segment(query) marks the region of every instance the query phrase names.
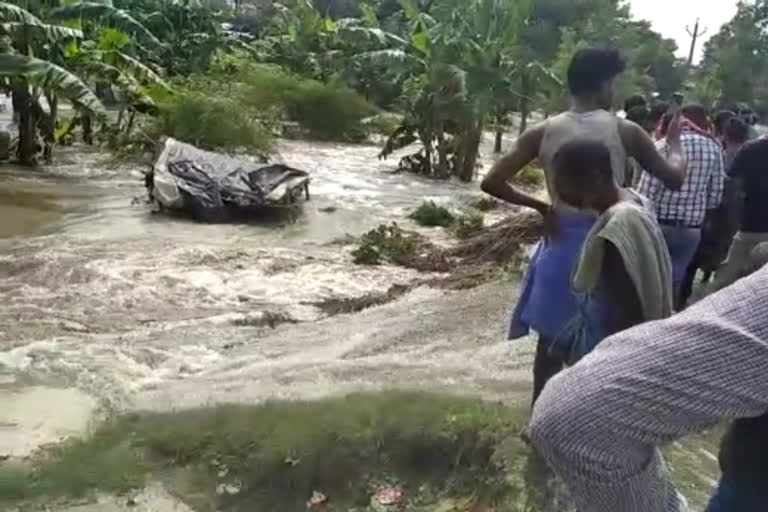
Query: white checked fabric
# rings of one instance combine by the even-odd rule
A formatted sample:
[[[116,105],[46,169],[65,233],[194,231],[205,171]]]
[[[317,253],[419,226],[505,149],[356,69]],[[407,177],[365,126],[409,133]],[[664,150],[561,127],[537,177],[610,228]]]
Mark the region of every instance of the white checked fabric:
[[[531,438],[555,472],[567,483],[580,512],[679,512],[687,510],[686,502],[669,480],[658,447],[726,420],[760,416],[768,410],[768,268],[764,269],[697,303],[679,314],[665,320],[646,323],[608,338],[586,357],[548,382],[534,409],[531,425]]]
[[[725,176],[724,153],[721,147],[714,139],[686,129],[681,136],[681,142],[687,161],[687,177],[681,189],[677,191],[668,190],[662,182],[645,171],[642,172],[637,191],[648,198],[654,203],[657,216],[660,222],[676,223],[682,226],[697,228],[701,226],[708,210],[718,207],[722,200]],[[657,147],[662,154],[667,155],[667,144],[665,138],[657,143]]]

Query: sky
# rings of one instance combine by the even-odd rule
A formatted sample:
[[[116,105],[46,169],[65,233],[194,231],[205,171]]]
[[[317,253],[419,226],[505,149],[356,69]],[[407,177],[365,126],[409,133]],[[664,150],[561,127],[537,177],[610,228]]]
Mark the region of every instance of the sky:
[[[697,17],[701,18],[700,27],[708,29],[697,45],[695,61],[699,60],[703,47],[703,43],[711,36],[717,33],[721,26],[732,18],[736,11],[737,0],[629,0],[633,16],[638,19],[645,19],[651,22],[653,29],[665,37],[674,39],[678,45],[678,56],[687,58],[690,47],[691,38],[686,31],[686,25],[693,29]]]

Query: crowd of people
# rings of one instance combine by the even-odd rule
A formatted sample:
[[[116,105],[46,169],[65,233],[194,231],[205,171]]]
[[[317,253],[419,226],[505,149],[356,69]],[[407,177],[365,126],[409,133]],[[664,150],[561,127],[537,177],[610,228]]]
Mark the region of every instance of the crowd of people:
[[[526,336],[533,330],[538,336],[534,365],[533,412],[529,437],[535,446],[569,487],[581,512],[654,512],[687,510],[687,504],[668,479],[658,446],[725,420],[735,420],[721,445],[722,478],[708,512],[765,510],[768,506],[768,490],[758,483],[768,454],[768,321],[768,302],[760,299],[768,279],[768,269],[758,270],[768,258],[768,174],[762,168],[768,161],[768,139],[756,135],[757,115],[744,104],[712,114],[699,104],[684,105],[681,96],[650,104],[640,95],[625,102],[625,118],[612,111],[614,82],[626,66],[620,54],[612,49],[588,48],[576,52],[567,71],[572,108],[524,132],[511,152],[500,159],[482,183],[483,190],[503,200],[541,212],[547,231],[533,254],[509,328],[510,340]],[[509,184],[517,173],[537,158],[544,170],[550,202],[540,200]],[[698,271],[716,292],[688,306]]]

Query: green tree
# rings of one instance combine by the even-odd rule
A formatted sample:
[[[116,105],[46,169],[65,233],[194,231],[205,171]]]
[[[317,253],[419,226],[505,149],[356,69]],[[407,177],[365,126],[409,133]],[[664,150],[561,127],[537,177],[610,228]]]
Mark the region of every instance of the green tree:
[[[768,100],[768,90],[765,83],[768,78],[768,0],[759,0],[755,2],[740,2],[735,17],[723,26],[719,32],[709,40],[705,46],[704,57],[695,75],[694,92],[705,100],[730,104],[738,102],[746,102],[752,104],[766,104]]]
[[[76,42],[84,36],[79,30],[45,23],[32,13],[12,4],[0,2],[0,19],[3,23],[0,29],[11,42],[0,49],[0,75],[5,78],[13,96],[14,111],[18,116],[19,135],[18,160],[25,165],[33,165],[36,161],[38,132],[42,135],[46,146],[45,151],[46,158],[50,158],[54,139],[58,98],[62,97],[70,101],[76,108],[86,112],[101,114],[105,111],[98,98],[81,79],[55,62],[65,61],[65,48]],[[39,102],[42,95],[46,96],[50,111],[45,111]]]

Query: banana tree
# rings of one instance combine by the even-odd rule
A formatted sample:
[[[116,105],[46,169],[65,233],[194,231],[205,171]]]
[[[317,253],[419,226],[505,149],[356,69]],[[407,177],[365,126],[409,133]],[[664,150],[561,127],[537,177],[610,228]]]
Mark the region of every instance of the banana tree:
[[[6,37],[6,44],[0,51],[0,74],[5,80],[13,94],[14,114],[18,116],[19,141],[18,148],[18,159],[22,164],[33,165],[37,151],[37,133],[41,133],[45,143],[44,153],[47,159],[51,157],[56,121],[56,107],[59,96],[69,100],[75,108],[101,115],[104,111],[102,104],[89,88],[74,74],[52,61],[61,59],[64,45],[82,38],[82,32],[75,29],[45,23],[32,13],[12,4],[0,1],[0,33]],[[42,93],[47,96],[49,107],[48,113],[41,107],[39,99]]]
[[[406,0],[399,0],[408,23],[409,37],[400,44],[391,44],[381,51],[367,52],[357,58],[386,59],[393,65],[408,66],[408,73],[416,74],[420,89],[414,91],[404,123],[385,146],[384,156],[408,140],[406,133],[417,133],[426,154],[420,165],[428,167],[430,174],[456,176],[465,181],[472,180],[475,172],[482,132],[488,120],[498,110],[498,104],[514,93],[505,81],[511,68],[517,65],[513,59],[520,35],[530,11],[533,0],[450,0],[435,3],[424,12]],[[433,173],[430,152],[433,147],[438,147],[437,167],[447,165],[450,171]]]

